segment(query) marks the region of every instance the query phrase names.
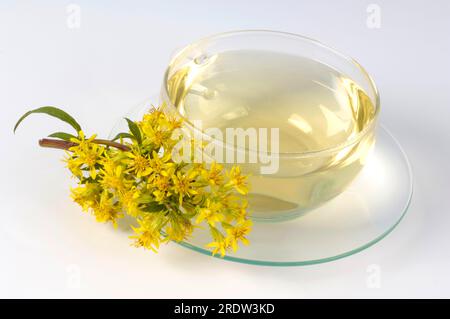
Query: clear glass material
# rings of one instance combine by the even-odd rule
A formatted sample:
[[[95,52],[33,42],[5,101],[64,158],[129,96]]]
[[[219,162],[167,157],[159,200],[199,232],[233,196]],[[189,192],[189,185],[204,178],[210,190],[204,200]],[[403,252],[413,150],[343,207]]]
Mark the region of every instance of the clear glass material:
[[[374,143],[374,132],[379,111],[379,96],[373,81],[364,69],[352,59],[314,40],[297,35],[270,31],[240,31],[216,35],[200,40],[186,47],[173,57],[165,74],[161,91],[161,99],[166,105],[166,110],[183,118],[188,131],[194,132],[200,130],[191,123],[195,120],[203,120],[209,126],[232,127],[244,122],[246,127],[280,127],[280,151],[276,154],[280,166],[276,173],[263,174],[260,163],[239,163],[244,173],[250,174],[251,191],[249,198],[251,215],[254,220],[271,222],[292,219],[312,210],[340,194],[360,172]],[[233,113],[243,112],[247,118],[232,122],[223,114],[217,111],[219,98],[234,97],[235,105],[250,101],[254,104],[261,103],[256,113],[252,114],[249,106]],[[343,125],[335,120],[347,116],[334,103],[342,97],[349,110],[361,117],[355,130],[345,128],[334,135],[335,127]],[[270,105],[271,101],[289,100],[286,96],[291,93],[296,93],[296,101]],[[247,159],[258,150],[246,148],[232,150],[237,153],[242,151]],[[255,72],[255,78],[243,83],[238,83],[239,78]],[[321,141],[307,148],[300,144],[307,140]],[[222,143],[201,131],[204,140]],[[195,102],[201,111],[189,112],[189,107]],[[283,143],[287,136],[294,136],[295,143]],[[371,105],[370,112],[363,112],[361,104]],[[254,95],[267,97],[255,102]],[[266,106],[262,106],[265,100],[269,101]],[[288,78],[293,80],[285,85]],[[226,149],[232,146],[222,145]],[[296,77],[295,72],[301,75]],[[297,126],[294,132],[293,125]]]

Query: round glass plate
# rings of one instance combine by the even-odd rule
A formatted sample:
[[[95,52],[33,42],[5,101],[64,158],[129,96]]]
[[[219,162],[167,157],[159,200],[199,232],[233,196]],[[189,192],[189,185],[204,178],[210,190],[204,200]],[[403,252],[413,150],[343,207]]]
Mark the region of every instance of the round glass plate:
[[[214,257],[231,261],[257,265],[278,266],[297,266],[324,263],[355,254],[375,244],[389,234],[399,223],[407,211],[412,195],[412,176],[410,166],[406,155],[399,144],[386,128],[380,126],[377,131],[377,136],[375,146],[360,174],[343,193],[321,206],[294,220],[272,223],[254,223],[252,231],[249,235],[250,246],[242,245],[236,253],[228,253],[224,258],[217,255]],[[205,245],[211,241],[207,229],[197,229],[193,237],[179,244],[195,251],[211,256],[211,251],[205,249]],[[149,109],[141,106],[130,111],[129,117],[138,118]],[[116,126],[111,135],[117,132],[119,127],[124,127],[122,122]]]

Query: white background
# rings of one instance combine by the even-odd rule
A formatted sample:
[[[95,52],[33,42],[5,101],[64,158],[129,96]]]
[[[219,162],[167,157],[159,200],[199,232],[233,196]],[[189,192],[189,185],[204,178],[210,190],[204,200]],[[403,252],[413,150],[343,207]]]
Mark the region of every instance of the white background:
[[[150,1],[77,1],[81,12],[80,28],[70,28],[68,24],[67,1],[2,1],[0,5],[0,164],[3,174],[0,184],[1,215],[0,226],[0,297],[122,297],[173,298],[257,297],[272,298],[349,297],[450,297],[450,203],[450,178],[449,167],[450,145],[450,62],[450,1],[373,1],[381,10],[381,28],[368,28],[367,23],[369,1]],[[228,262],[198,254],[173,244],[162,247],[158,254],[130,247],[126,235],[97,222],[69,200],[69,175],[61,161],[60,151],[37,148],[37,139],[65,126],[52,119],[37,115],[27,120],[15,136],[11,129],[19,116],[27,110],[44,105],[61,106],[75,116],[89,132],[106,136],[115,122],[134,105],[159,90],[163,71],[173,51],[201,37],[223,31],[254,28],[288,31],[316,38],[356,58],[372,74],[381,92],[382,106],[381,120],[401,142],[410,158],[415,177],[415,194],[408,214],[395,231],[375,246],[356,255],[330,263],[305,267],[281,268],[260,267]],[[367,284],[374,272],[379,271],[380,284],[378,288]]]

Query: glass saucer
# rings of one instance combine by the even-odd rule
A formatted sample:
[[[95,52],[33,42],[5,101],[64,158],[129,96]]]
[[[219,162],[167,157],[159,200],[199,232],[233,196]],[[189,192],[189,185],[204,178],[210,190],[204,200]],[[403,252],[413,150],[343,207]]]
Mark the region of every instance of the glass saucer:
[[[399,223],[407,211],[412,195],[412,173],[407,157],[400,145],[387,129],[380,125],[378,129],[375,146],[364,167],[358,176],[344,192],[323,205],[296,219],[271,223],[254,221],[252,232],[248,235],[250,246],[242,245],[236,253],[228,253],[225,257],[214,256],[221,259],[248,264],[272,266],[298,266],[322,263],[331,261],[355,254],[373,245],[388,235]],[[178,244],[197,252],[211,256],[211,251],[205,249],[205,245],[211,241],[208,229],[197,229],[193,237]],[[129,113],[128,117],[135,119],[140,118],[148,109],[148,102],[144,108],[142,103]],[[121,121],[112,131],[111,136],[115,135],[126,124]]]

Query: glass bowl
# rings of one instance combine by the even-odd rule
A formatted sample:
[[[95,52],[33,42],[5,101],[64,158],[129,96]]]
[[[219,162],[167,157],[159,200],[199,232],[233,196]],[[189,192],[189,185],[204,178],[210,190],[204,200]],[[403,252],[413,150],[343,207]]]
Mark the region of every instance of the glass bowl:
[[[172,58],[164,76],[160,97],[166,111],[184,119],[185,128],[188,133],[232,153],[235,160],[239,154],[246,159],[254,158],[266,160],[257,162],[246,161],[238,163],[245,174],[250,174],[251,191],[249,195],[249,207],[253,220],[273,222],[292,219],[312,210],[340,194],[350,185],[367,161],[375,142],[375,130],[380,107],[378,91],[372,79],[360,64],[353,59],[315,40],[295,34],[271,31],[237,31],[207,37],[185,47]],[[263,152],[257,147],[235,145],[208,133],[209,129],[218,128],[223,131],[229,128],[236,128],[244,122],[243,129],[279,128],[279,148],[271,147],[270,152]],[[276,170],[267,170],[267,156],[278,165]],[[237,163],[223,159],[223,163],[228,167]],[[249,81],[241,81],[242,76]]]

